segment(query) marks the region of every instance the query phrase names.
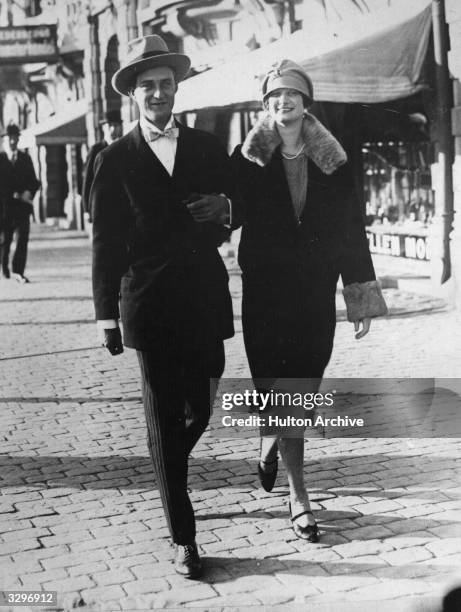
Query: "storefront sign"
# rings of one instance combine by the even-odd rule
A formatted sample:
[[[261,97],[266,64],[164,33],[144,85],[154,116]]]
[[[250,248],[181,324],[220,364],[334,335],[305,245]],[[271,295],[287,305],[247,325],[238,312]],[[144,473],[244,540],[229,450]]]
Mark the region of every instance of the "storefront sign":
[[[367,228],[367,236],[369,243],[370,252],[372,253],[403,257],[421,260],[430,260],[429,241],[427,236],[420,236],[405,234],[395,234],[378,232],[374,232],[371,228]]]
[[[57,57],[56,25],[41,25],[39,26],[22,26],[0,27],[0,56],[2,65],[25,63],[56,61]]]

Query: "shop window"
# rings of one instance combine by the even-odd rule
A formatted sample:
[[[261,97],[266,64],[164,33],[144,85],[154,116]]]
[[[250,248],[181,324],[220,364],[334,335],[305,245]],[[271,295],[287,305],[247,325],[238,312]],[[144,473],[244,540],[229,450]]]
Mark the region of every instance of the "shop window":
[[[41,14],[42,10],[41,4],[41,0],[27,0],[24,5],[24,10],[26,18],[27,17],[34,17],[40,14]]]
[[[434,216],[434,198],[431,183],[430,163],[431,159],[431,144],[427,142],[369,142],[364,144],[362,149],[364,173],[364,196],[366,204],[366,226],[380,225],[398,227],[410,231],[427,228]]]

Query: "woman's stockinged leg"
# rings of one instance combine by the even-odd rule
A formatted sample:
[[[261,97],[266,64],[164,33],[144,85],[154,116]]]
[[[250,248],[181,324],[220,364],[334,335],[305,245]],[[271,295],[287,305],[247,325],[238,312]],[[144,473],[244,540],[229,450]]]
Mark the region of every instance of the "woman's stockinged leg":
[[[281,438],[277,440],[278,446],[286,470],[290,492],[291,513],[292,517],[306,510],[310,510],[309,496],[304,483],[303,461],[304,457],[304,438]],[[312,514],[304,514],[295,521],[301,527],[315,524],[315,520]]]

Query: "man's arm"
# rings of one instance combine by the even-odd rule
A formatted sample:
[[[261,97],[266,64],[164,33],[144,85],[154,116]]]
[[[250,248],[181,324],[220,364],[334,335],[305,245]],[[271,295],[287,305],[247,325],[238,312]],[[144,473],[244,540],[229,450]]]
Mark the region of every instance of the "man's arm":
[[[40,183],[37,178],[31,157],[26,153],[24,153],[24,161],[25,175],[24,188],[25,199],[28,201],[32,201],[40,185]]]
[[[89,214],[91,219],[90,195],[91,187],[94,177],[94,170],[95,160],[97,156],[100,151],[97,146],[93,146],[90,150],[84,166],[83,174],[82,197],[82,203],[84,212]]]
[[[93,294],[98,330],[118,329],[119,309],[119,295],[121,278],[128,268],[127,251],[127,236],[129,221],[129,204],[126,198],[121,181],[120,174],[106,158],[103,153],[97,156],[95,163],[95,174],[90,193],[90,201],[93,213]]]
[[[187,206],[193,217],[198,222],[213,222],[222,225],[227,225],[231,229],[236,229],[241,225],[243,217],[243,203],[238,194],[233,168],[229,156],[217,139],[213,139],[213,145],[210,149],[208,160],[210,175],[214,177],[215,187],[215,193],[207,194],[202,194]]]

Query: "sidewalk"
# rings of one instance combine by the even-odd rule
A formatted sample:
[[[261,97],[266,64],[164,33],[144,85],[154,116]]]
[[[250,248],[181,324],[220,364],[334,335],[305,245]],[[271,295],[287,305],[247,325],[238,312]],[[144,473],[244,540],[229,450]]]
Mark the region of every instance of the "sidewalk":
[[[96,346],[90,288],[90,245],[82,234],[49,230],[32,236],[28,271],[32,284],[22,286],[10,281],[0,282],[0,435],[2,439],[0,522],[0,571],[2,589],[57,590],[60,609],[105,610],[190,607],[237,610],[252,606],[274,606],[277,610],[350,611],[420,611],[454,582],[461,582],[461,441],[455,438],[437,439],[311,439],[305,445],[305,474],[322,537],[320,544],[312,545],[296,538],[288,520],[286,476],[282,468],[273,492],[267,495],[259,486],[256,471],[258,440],[204,436],[190,459],[191,498],[197,513],[198,539],[205,560],[206,572],[203,582],[188,582],[174,573],[171,563],[173,554],[147,451],[137,363],[133,350],[115,359]],[[458,315],[421,294],[388,288],[393,316],[374,321],[369,335],[357,343],[350,323],[338,321],[334,352],[326,377],[461,377],[461,327]],[[231,264],[231,285],[237,316],[237,334],[226,343],[226,378],[248,377],[239,317],[239,278]]]

